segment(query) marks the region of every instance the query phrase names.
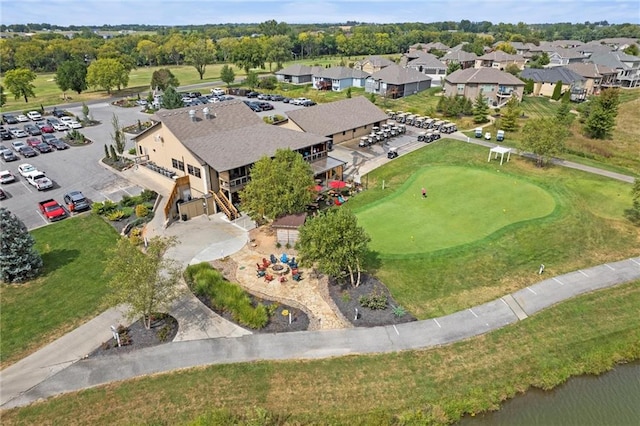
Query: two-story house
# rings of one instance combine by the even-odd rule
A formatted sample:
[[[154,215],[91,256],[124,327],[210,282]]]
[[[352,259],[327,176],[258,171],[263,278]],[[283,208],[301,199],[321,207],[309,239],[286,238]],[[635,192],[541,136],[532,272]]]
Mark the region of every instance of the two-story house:
[[[617,87],[616,83],[617,71],[606,66],[593,63],[583,62],[579,63],[571,63],[565,67],[582,76],[585,80],[585,87],[587,96],[599,94],[602,89],[606,88]]]
[[[406,55],[402,59],[400,65],[406,68],[413,69],[430,77],[433,85],[441,85],[441,81],[446,74],[447,66],[435,56],[429,53],[425,53],[420,51],[415,51]]]
[[[461,50],[454,50],[444,55],[440,60],[448,66],[453,63],[457,63],[461,65],[461,69],[473,68],[475,64],[476,59],[478,58],[476,54],[472,52],[468,52]]]
[[[553,67],[542,69],[527,68],[521,72],[521,79],[531,79],[534,83],[533,94],[537,96],[544,96],[551,97],[555,89],[557,82],[561,82],[561,94],[568,90],[571,92],[571,100],[575,102],[580,102],[585,100],[587,95],[586,83],[586,79],[577,73],[564,67]]]
[[[620,51],[614,51],[616,52],[598,53],[594,53],[584,62],[589,62],[609,67],[614,69],[617,71],[616,82],[620,87],[631,88],[640,86],[640,57],[628,55]]]
[[[370,56],[362,60],[354,63],[354,69],[363,71],[369,74],[372,74],[382,69],[387,66],[395,64],[392,60],[379,56]]]
[[[475,64],[475,68],[481,68],[483,67],[492,68],[504,71],[508,65],[513,64],[517,65],[519,69],[523,69],[526,61],[524,57],[520,55],[512,55],[500,50],[497,50],[481,56],[476,59]]]
[[[522,99],[525,83],[521,80],[511,74],[492,68],[483,67],[481,68],[472,68],[456,71],[446,76],[445,80],[444,88],[446,96],[464,96],[469,99],[474,100],[480,92],[490,105],[495,106],[502,106],[513,96]]]

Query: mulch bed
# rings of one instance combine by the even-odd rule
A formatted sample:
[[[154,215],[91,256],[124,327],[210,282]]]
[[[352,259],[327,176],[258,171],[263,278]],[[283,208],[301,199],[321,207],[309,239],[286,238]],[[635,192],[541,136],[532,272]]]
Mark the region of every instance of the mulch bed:
[[[361,284],[357,287],[352,287],[348,279],[342,282],[339,282],[332,278],[329,281],[329,293],[334,302],[345,318],[351,322],[355,327],[368,327],[389,325],[417,321],[409,312],[399,317],[394,312],[393,307],[398,306],[385,285],[374,277],[370,275],[363,274],[361,278]],[[362,306],[359,301],[361,296],[367,296],[372,294],[379,294],[387,296],[387,305],[386,309],[372,309]],[[358,308],[358,318],[355,320],[355,309]]]
[[[118,347],[116,341],[112,338],[103,344],[88,356],[91,357],[106,356],[125,353],[148,347],[155,346],[170,342],[174,339],[178,331],[178,323],[176,319],[169,315],[164,315],[163,318],[153,321],[149,330],[146,329],[141,319],[137,321],[128,327],[126,333],[130,341],[128,344]],[[121,337],[121,342],[125,342],[126,338]]]

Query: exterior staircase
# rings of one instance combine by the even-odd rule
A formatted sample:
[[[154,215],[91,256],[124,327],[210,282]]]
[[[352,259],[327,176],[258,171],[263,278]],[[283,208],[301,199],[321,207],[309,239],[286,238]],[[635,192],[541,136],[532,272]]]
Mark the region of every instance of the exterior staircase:
[[[238,211],[228,199],[221,190],[216,193],[211,191],[214,199],[219,208],[223,211],[228,218],[232,221],[240,217],[240,213]]]

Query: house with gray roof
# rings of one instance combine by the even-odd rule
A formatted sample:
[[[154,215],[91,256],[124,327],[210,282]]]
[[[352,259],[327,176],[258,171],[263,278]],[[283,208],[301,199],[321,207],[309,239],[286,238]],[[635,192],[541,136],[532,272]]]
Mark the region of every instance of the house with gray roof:
[[[394,62],[384,57],[378,56],[370,56],[360,61],[357,61],[354,65],[354,69],[360,70],[371,74],[378,71],[387,66],[395,64]]]
[[[561,84],[561,92],[563,93],[568,89],[571,93],[571,100],[575,102],[580,102],[585,100],[587,95],[586,84],[586,79],[577,73],[564,67],[553,67],[542,69],[527,68],[521,72],[521,79],[528,79],[532,80],[534,84],[533,91],[533,95],[552,97],[556,85],[559,81]]]
[[[365,84],[365,92],[369,93],[373,93],[395,99],[398,98],[411,95],[427,89],[431,87],[431,77],[410,68],[405,68],[395,64],[384,68],[368,77]]]
[[[313,87],[319,90],[324,90],[341,91],[349,87],[364,87],[366,79],[370,74],[360,70],[347,67],[337,66],[336,67],[322,68],[313,74]]]
[[[475,68],[479,68],[484,67],[493,68],[504,71],[508,65],[513,64],[517,65],[519,69],[523,69],[526,61],[522,55],[512,55],[500,50],[497,50],[481,56],[476,59],[475,64]]]
[[[586,62],[568,64],[565,68],[566,68],[582,76],[585,80],[585,87],[587,96],[599,94],[602,89],[607,88],[616,87],[617,85],[616,81],[617,71],[607,66]]]
[[[411,53],[415,51],[422,51],[427,53],[433,50],[439,50],[437,51],[447,52],[450,48],[450,47],[440,42],[430,42],[426,43],[416,43],[410,46],[409,47],[408,53]]]
[[[454,50],[444,55],[440,60],[448,66],[453,63],[457,63],[461,65],[461,69],[473,68],[478,55],[472,52],[468,52],[461,50]]]
[[[313,75],[324,68],[320,66],[310,66],[296,63],[274,73],[278,81],[295,84],[303,84],[312,83]]]
[[[631,88],[640,86],[640,57],[628,55],[620,51],[614,51],[616,52],[598,53],[594,53],[584,62],[589,62],[615,69],[617,72],[616,82],[620,87]]]
[[[140,173],[149,173],[157,179],[165,179],[171,190],[171,198],[167,205],[166,219],[170,220],[185,214],[189,217],[206,212],[210,213],[222,211],[231,219],[238,217],[239,192],[249,182],[251,166],[261,158],[273,156],[278,149],[290,149],[299,153],[310,163],[316,177],[321,179],[328,175],[342,177],[343,162],[328,155],[330,148],[330,138],[318,134],[303,132],[267,124],[242,101],[227,101],[209,105],[157,111],[151,118],[153,125],[133,138],[136,146],[137,163],[148,167],[139,167]],[[198,200],[195,205],[190,200]]]
[[[374,126],[379,127],[388,120],[388,115],[362,95],[355,97],[302,109],[291,111],[287,113],[289,121],[285,126],[288,128],[302,131],[322,136],[331,140],[334,144],[358,138],[369,134]]]
[[[420,51],[416,51],[417,55],[414,59],[408,59],[403,67],[413,69],[430,77],[432,81],[432,85],[441,85],[441,81],[446,74],[447,66],[435,56],[429,53],[425,53]]]
[[[548,52],[549,61],[548,67],[564,66],[573,63],[582,62],[584,58],[582,54],[572,49],[567,49],[558,47],[553,50]]]
[[[483,67],[481,68],[470,68],[453,72],[445,77],[445,81],[444,88],[446,96],[464,96],[469,99],[474,100],[480,92],[490,105],[497,106],[502,106],[513,96],[522,99],[525,83],[521,80],[511,74],[492,68]]]

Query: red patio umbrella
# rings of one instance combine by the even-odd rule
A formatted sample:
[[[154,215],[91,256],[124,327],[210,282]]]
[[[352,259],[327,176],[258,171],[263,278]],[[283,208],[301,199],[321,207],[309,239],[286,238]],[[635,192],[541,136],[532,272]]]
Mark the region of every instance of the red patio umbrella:
[[[345,187],[346,187],[346,182],[342,181],[331,181],[329,184],[330,188],[335,189],[341,189]]]

